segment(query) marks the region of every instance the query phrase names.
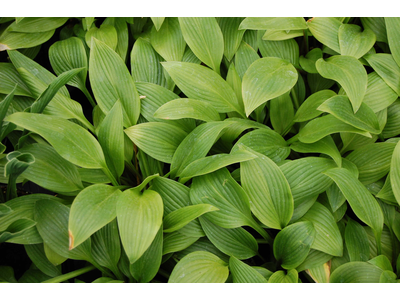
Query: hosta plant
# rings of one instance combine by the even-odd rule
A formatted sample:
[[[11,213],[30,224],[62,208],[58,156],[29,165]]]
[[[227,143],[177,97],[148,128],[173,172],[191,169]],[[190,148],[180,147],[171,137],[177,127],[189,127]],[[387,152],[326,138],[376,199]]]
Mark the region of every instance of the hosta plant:
[[[27,263],[18,266],[1,259],[0,282],[174,282],[244,283],[351,282],[400,282],[400,18],[367,17],[203,18],[67,18],[4,18],[0,19],[0,180],[3,185],[0,201],[0,257],[13,257]]]

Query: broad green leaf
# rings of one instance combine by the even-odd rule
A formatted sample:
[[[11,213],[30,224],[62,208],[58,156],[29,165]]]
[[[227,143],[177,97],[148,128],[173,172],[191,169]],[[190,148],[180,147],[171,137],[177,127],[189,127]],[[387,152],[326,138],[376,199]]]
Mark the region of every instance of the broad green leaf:
[[[54,72],[58,75],[66,71],[78,68],[86,68],[86,71],[78,73],[76,77],[72,78],[69,84],[78,88],[89,98],[88,94],[86,87],[86,81],[88,64],[88,60],[85,48],[82,40],[76,37],[72,37],[68,39],[55,42],[49,49],[49,59]]]
[[[366,262],[349,262],[340,266],[332,272],[330,279],[330,283],[378,283],[383,270],[373,265]]]
[[[229,268],[232,274],[233,278],[233,283],[267,283],[267,280],[258,272],[253,268],[245,263],[232,256],[231,256],[229,260]]]
[[[35,244],[33,245],[25,245],[25,250],[27,254],[31,260],[38,268],[38,269],[44,273],[49,276],[54,277],[61,275],[61,273],[60,269],[55,266],[50,262],[46,256],[44,249],[44,245],[42,244]]]
[[[360,19],[362,24],[364,28],[372,30],[375,33],[377,42],[381,42],[388,43],[387,32],[386,26],[385,23],[385,18],[383,17],[361,17]]]
[[[63,194],[67,193],[76,192],[82,189],[83,187],[80,176],[77,169],[74,165],[63,158],[54,150],[54,148],[44,144],[34,143],[36,144],[27,145],[17,151],[24,153],[31,153],[35,158],[35,163],[33,164],[24,172],[23,177],[45,188],[55,192]]]
[[[150,40],[153,47],[166,61],[182,61],[183,56],[185,51],[186,43],[180,26],[177,18],[166,18],[163,22],[161,27],[157,30],[156,26],[151,29]]]
[[[352,24],[342,24],[339,28],[338,35],[340,50],[341,55],[352,56],[359,59],[371,49],[375,43],[376,37],[373,31],[369,29],[364,29],[363,33],[360,26]]]
[[[369,246],[368,237],[364,229],[359,223],[352,220],[348,218],[348,222],[346,226],[345,237],[346,246],[349,252],[350,260],[353,261],[365,261],[369,260],[370,252]]]
[[[78,168],[78,172],[83,182],[92,183],[110,183],[111,181],[104,172],[103,170],[99,169],[92,169]]]
[[[397,276],[394,272],[385,270],[387,271],[383,271],[380,277],[379,283],[399,283],[396,280]]]
[[[114,177],[118,180],[122,174],[124,170],[124,159],[125,155],[124,150],[124,142],[123,119],[123,111],[122,106],[119,100],[117,100],[113,107],[106,116],[99,127],[98,135],[98,139],[104,153],[105,159],[108,167]]]
[[[79,245],[90,237],[94,233],[116,218],[116,211],[117,201],[121,193],[121,191],[115,187],[101,184],[96,184],[86,188],[79,193],[72,204],[69,219],[69,223],[68,227],[69,231],[69,248],[72,249]]]
[[[332,256],[323,252],[311,249],[306,259],[295,269],[299,272],[303,271],[307,269],[311,269],[323,264],[331,260]]]
[[[309,29],[314,37],[320,42],[335,51],[340,53],[339,37],[339,29],[342,24],[342,22],[332,17],[315,17],[307,20],[307,24]]]
[[[326,115],[312,120],[303,127],[300,131],[298,137],[301,142],[306,143],[313,143],[323,138],[328,135],[339,132],[342,133],[344,132],[355,133],[371,138],[372,137],[370,133],[359,129],[352,126],[348,124],[343,122],[332,115]]]
[[[303,36],[304,34],[304,30],[266,30],[263,36],[262,35],[262,40],[275,41],[279,41],[288,40],[297,37]]]
[[[316,202],[309,210],[299,221],[310,221],[313,225],[316,232],[315,238],[313,243],[311,247],[316,250],[324,252],[334,256],[343,256],[343,241],[339,230],[337,226],[334,218],[330,211],[320,203]]]
[[[259,30],[263,29],[267,30],[290,30],[303,29],[307,29],[307,25],[303,17],[247,17],[240,25],[239,29],[246,29]]]
[[[117,100],[120,100],[123,108],[124,122],[124,126],[128,127],[136,124],[138,118],[140,113],[140,101],[139,96],[132,78],[124,62],[119,55],[115,53],[112,49],[102,42],[94,38],[91,50],[89,65],[90,82],[94,95],[101,110],[106,114],[110,111]]]
[[[392,268],[391,261],[384,255],[379,255],[368,261],[368,263],[369,263],[378,267],[383,270],[393,271],[393,266]]]
[[[356,113],[360,107],[367,88],[368,77],[365,69],[361,63],[356,58],[349,56],[333,56],[325,60],[321,58],[316,63],[316,67],[318,71],[323,77],[337,81],[344,89],[351,102],[354,113]]]
[[[393,238],[392,234],[387,226],[384,225],[381,238],[381,254],[385,256],[390,260],[394,259],[393,258],[393,251],[394,247]],[[371,228],[367,226],[362,227],[364,228],[364,229],[367,233],[369,242],[370,250],[370,259],[372,259],[377,256],[379,255],[378,250],[375,234]],[[398,231],[396,221],[393,227],[395,233]]]
[[[219,226],[226,228],[234,228],[242,226],[248,226],[252,227],[260,233],[264,237],[268,238],[268,236],[253,218],[251,214],[248,196],[238,183],[234,180],[227,169],[223,168],[210,174],[194,178],[192,184],[190,191],[190,199],[193,204],[201,204],[201,203],[213,205],[219,209],[211,214],[207,214],[206,218]]]
[[[178,99],[180,97],[178,95],[163,87],[159,85],[145,82],[136,82],[137,88],[141,96],[146,96],[141,101],[141,114],[147,121],[152,122],[163,122],[172,124],[176,125],[188,133],[192,131],[196,126],[195,120],[190,119],[178,120],[168,120],[158,119],[154,117],[154,113],[163,105],[172,100]]]
[[[295,270],[297,269],[292,269],[286,272],[282,270],[278,271],[271,275],[268,281],[268,283],[298,283],[298,272]]]
[[[400,142],[398,142],[395,147],[391,161],[390,169],[390,180],[393,193],[396,199],[400,206],[400,171],[399,167],[400,163]]]
[[[135,263],[130,265],[130,272],[135,279],[139,282],[144,283],[150,282],[157,274],[161,264],[162,260],[163,240],[162,228],[161,226],[152,243],[149,247],[139,259]]]
[[[14,94],[19,95],[31,97],[33,95],[29,89],[25,84],[19,74],[15,67],[10,63],[0,63],[0,93],[6,94],[10,94],[15,88]]]
[[[227,279],[229,275],[229,271],[227,263],[226,263],[213,254],[203,251],[197,251],[189,254],[179,261],[173,270],[168,281],[170,283],[224,283]]]
[[[217,19],[218,23],[221,29],[223,35],[224,47],[224,54],[228,61],[231,61],[241,43],[245,30],[239,30],[239,26],[243,19],[239,17],[222,17]]]
[[[226,78],[227,83],[231,86],[234,91],[236,96],[240,103],[243,103],[242,94],[242,81],[239,75],[236,70],[234,63],[231,63],[229,67],[228,72]],[[235,114],[237,113],[233,113],[231,114]]]
[[[269,108],[270,115],[270,119],[273,129],[279,134],[283,136],[289,131],[293,124],[294,113],[294,109],[291,96],[288,91],[286,93],[276,98],[270,100],[270,110]]]
[[[208,66],[212,68],[215,72],[220,73],[220,66],[224,51],[224,41],[222,32],[215,18],[213,17],[178,17],[184,39],[195,55]]]
[[[256,51],[249,45],[246,42],[242,41],[235,55],[235,66],[239,76],[242,79],[249,66],[255,61],[260,58],[260,57]]]
[[[117,219],[122,243],[131,264],[137,261],[149,247],[153,241],[162,223],[163,209],[163,204],[161,196],[157,192],[149,190],[144,191],[143,194],[130,189],[122,193],[118,200],[117,207]]]
[[[164,235],[163,246],[163,255],[184,250],[194,243],[200,238],[198,237],[189,237],[183,234],[182,234],[178,231]]]
[[[392,205],[396,205],[398,203],[394,195],[391,184],[391,173],[389,172],[386,178],[384,185],[380,191],[376,194],[376,197],[380,199],[386,203],[388,203]]]
[[[357,217],[373,229],[376,239],[379,244],[379,250],[380,248],[380,242],[383,225],[383,214],[381,209],[375,198],[372,196],[362,183],[355,178],[348,169],[341,168],[329,169],[325,174],[334,180],[346,198]]]
[[[105,168],[105,162],[104,155],[100,146],[96,139],[88,132],[80,126],[69,121],[46,115],[29,113],[16,113],[7,117],[6,121],[11,122],[26,129],[34,132],[40,135],[47,140],[62,157],[76,165],[86,168],[92,168],[96,169],[101,168]],[[51,123],[51,127],[47,125]]]
[[[37,46],[43,44],[51,38],[55,32],[55,30],[51,30],[43,32],[34,33],[16,32],[12,32],[6,29],[0,36],[0,52],[6,50],[11,50],[25,48],[29,48]]]
[[[361,103],[356,113],[354,113],[350,102],[347,96],[336,95],[330,98],[320,105],[317,109],[324,112],[330,113],[338,119],[354,127],[364,131],[368,131],[374,134],[378,134],[381,132],[377,117],[373,111],[365,103]]]
[[[0,217],[2,217],[14,211],[10,208],[10,207],[3,203],[1,204],[0,205]]]
[[[374,70],[385,82],[389,86],[400,96],[400,67],[399,67],[391,54],[383,53],[379,53],[375,54],[368,54],[363,57],[370,65]]]
[[[177,253],[174,255],[178,258],[176,259],[181,259],[188,254],[197,251],[206,251],[210,253],[214,254],[227,263],[229,262],[229,256],[223,253],[210,242],[207,237],[202,237],[195,242],[184,250]]]
[[[98,27],[94,26],[87,31],[85,35],[85,39],[86,43],[89,48],[92,48],[92,38],[95,38],[97,40],[102,42],[113,50],[114,50],[115,52],[118,41],[118,37],[117,32],[114,26],[105,24],[104,23],[99,27],[101,28],[96,28]]]
[[[188,237],[196,237],[200,238],[201,237],[205,237],[206,235],[203,230],[201,226],[200,221],[197,219],[195,219],[189,223],[182,228],[178,230],[178,232]]]
[[[168,102],[163,105],[154,113],[154,117],[156,118],[168,120],[173,120],[185,118],[191,118],[207,122],[214,121],[220,121],[221,119],[219,114],[212,105],[207,102],[203,101],[186,98],[182,99],[176,99]]]
[[[36,222],[30,219],[20,218],[22,219],[17,220],[12,223],[2,232],[0,232],[0,243],[6,242],[7,241],[13,238],[16,238],[24,234],[24,232],[33,227],[36,225]]]
[[[235,228],[226,229],[214,224],[210,221],[204,216],[199,218],[202,227],[208,239],[222,252],[230,256],[234,256],[240,259],[247,259],[252,257],[256,255],[258,251],[258,245],[255,239],[251,234],[241,227]]]
[[[174,125],[161,122],[148,122],[146,123],[142,123],[128,128],[124,131],[129,138],[142,150],[147,154],[154,158],[163,162],[170,163],[173,161],[174,153],[188,134],[180,128]]]
[[[375,72],[368,73],[368,84],[366,93],[363,100],[363,103],[367,104],[375,113],[380,111],[390,106],[398,97],[394,90],[388,86],[382,78]]]
[[[310,269],[306,270],[307,274],[317,283],[329,283],[330,273],[330,264],[326,263],[323,264],[318,266]]]
[[[152,20],[155,27],[157,31],[159,30],[163,23],[165,19],[165,17],[151,17],[151,21]]]
[[[238,150],[240,145],[243,145],[251,149],[268,157],[276,163],[278,163],[282,161],[288,157],[290,153],[290,149],[287,144],[285,140],[279,134],[272,130],[268,129],[260,128],[247,133],[240,138],[236,143],[232,149],[231,154]]]
[[[341,167],[342,162],[342,158],[331,136],[327,136],[322,139],[314,143],[307,144],[298,141],[291,144],[290,148],[295,151],[301,153],[322,153],[330,156],[336,163],[338,167]]]
[[[34,217],[37,224],[36,226],[38,231],[43,239],[44,243],[46,244],[54,251],[58,254],[64,257],[79,260],[86,260],[92,263],[91,250],[91,243],[90,239],[86,241],[74,249],[70,251],[68,249],[69,240],[68,235],[68,220],[70,209],[66,206],[58,202],[51,200],[40,200],[35,202],[34,209]]]
[[[195,128],[191,133],[187,135],[179,145],[174,154],[172,159],[171,166],[171,178],[178,176],[180,176],[181,173],[188,165],[196,160],[206,156],[212,146],[220,135],[222,131],[234,122],[210,122],[202,124]]]
[[[277,229],[282,229],[288,224],[292,216],[294,204],[291,190],[288,182],[280,169],[271,159],[266,156],[253,151],[254,154],[257,154],[258,158],[245,162],[241,162],[241,181],[243,188],[247,193],[249,197],[251,210],[256,217],[266,226]]]
[[[339,151],[343,154],[351,150],[353,150],[357,149],[366,145],[372,144],[377,140],[378,136],[376,135],[371,135],[371,137],[368,137],[353,133],[347,132],[341,132],[340,135],[341,139],[343,142],[343,148]]]
[[[400,65],[400,51],[399,49],[400,45],[399,41],[400,37],[398,29],[400,26],[400,18],[396,17],[386,17],[384,18],[386,27],[388,42],[393,58],[396,62],[399,67]]]
[[[273,249],[275,257],[282,267],[289,270],[297,267],[304,261],[307,256],[314,241],[316,235],[316,231],[314,228],[312,223],[308,221],[303,222],[298,222],[288,226],[278,233],[274,240]]]
[[[208,204],[196,204],[198,205],[193,205],[181,208],[176,210],[165,216],[163,222],[164,232],[172,232],[180,229],[186,225],[193,220],[206,213],[218,210],[218,208]]]
[[[271,131],[272,132],[269,127],[265,125],[258,122],[247,119],[243,119],[234,117],[230,117],[226,120],[226,122],[231,121],[235,121],[231,123],[231,124],[223,133],[221,137],[221,141],[226,145],[229,147],[225,151],[228,152],[234,142],[241,134],[243,132],[248,129],[266,129]],[[281,138],[283,141],[282,137]]]
[[[335,83],[335,81],[328,79],[327,79],[323,77],[319,74],[308,73],[307,76],[307,81],[310,88],[312,94],[322,90],[331,88]]]
[[[235,111],[244,116],[243,109],[233,90],[223,78],[208,68],[203,66],[192,63],[176,62],[167,62],[162,64],[177,85],[187,97],[194,99],[200,99],[212,105],[220,113]]]
[[[6,201],[17,197],[17,191],[16,186],[17,178],[31,165],[36,161],[33,155],[29,153],[22,153],[18,151],[14,151],[7,154],[6,158],[7,162],[4,167],[4,176],[8,178],[8,183],[6,197]]]
[[[400,101],[398,100],[397,100],[387,108],[387,121],[385,126],[382,132],[382,134],[384,138],[388,138],[397,136],[400,132]]]
[[[375,143],[360,147],[349,154],[346,158],[352,162],[356,165],[359,171],[359,181],[365,185],[375,182],[385,176],[389,171],[391,163],[392,155],[396,145],[393,143]]]
[[[275,41],[263,40],[262,37],[263,32],[258,30],[258,43],[260,52],[263,57],[276,57],[285,60],[290,63],[296,67],[300,66],[299,65],[299,47],[297,43],[294,39]]]
[[[300,56],[299,61],[300,65],[303,69],[309,73],[318,73],[315,64],[317,60],[323,57],[322,49],[318,48],[314,48],[307,53],[305,57],[304,56]]]
[[[180,174],[180,182],[185,182],[191,178],[203,175],[208,174],[232,164],[238,163],[250,160],[256,158],[257,156],[247,151],[243,150],[238,150],[233,153],[229,154],[218,154],[201,158],[189,164]]]
[[[176,210],[190,205],[190,189],[186,186],[176,181],[167,178],[161,177],[157,177],[153,179],[151,189],[159,193],[163,200],[164,207],[164,211],[165,215],[167,215]]]
[[[267,57],[259,59],[250,65],[243,77],[242,89],[243,99],[247,116],[262,104],[287,92],[294,86],[298,78],[297,72],[293,65],[286,61],[275,57]]]
[[[61,26],[68,21],[68,17],[53,17],[49,18],[35,17],[26,17],[18,22],[13,22],[7,30],[14,32],[27,32],[31,33],[46,32],[57,28]]]

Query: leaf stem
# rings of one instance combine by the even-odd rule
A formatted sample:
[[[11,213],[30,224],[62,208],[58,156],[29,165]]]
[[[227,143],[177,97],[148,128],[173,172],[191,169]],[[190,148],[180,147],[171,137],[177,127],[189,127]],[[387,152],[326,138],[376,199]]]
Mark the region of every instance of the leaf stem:
[[[91,265],[78,270],[73,271],[69,273],[58,276],[47,280],[42,282],[43,283],[60,283],[67,280],[71,279],[88,272],[93,270],[96,269],[95,267]]]
[[[113,185],[114,186],[118,186],[120,185],[114,176],[110,171],[108,168],[109,167],[103,167],[103,171],[111,181]]]
[[[288,140],[287,141],[288,146],[289,145],[299,140],[298,135],[297,133],[296,135],[291,138]]]

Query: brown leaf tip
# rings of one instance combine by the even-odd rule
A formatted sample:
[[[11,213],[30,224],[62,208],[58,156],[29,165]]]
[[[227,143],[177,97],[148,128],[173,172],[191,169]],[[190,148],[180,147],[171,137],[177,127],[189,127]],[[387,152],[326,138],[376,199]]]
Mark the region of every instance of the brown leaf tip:
[[[308,18],[307,22],[310,22],[315,18],[313,17],[309,19]]]
[[[69,230],[68,229],[69,237],[69,250],[72,250],[74,247],[74,237],[71,231]]]

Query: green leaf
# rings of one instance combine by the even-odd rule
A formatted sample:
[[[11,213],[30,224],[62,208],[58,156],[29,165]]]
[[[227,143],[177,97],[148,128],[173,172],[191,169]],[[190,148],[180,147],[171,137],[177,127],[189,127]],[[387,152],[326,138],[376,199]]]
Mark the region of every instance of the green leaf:
[[[218,210],[220,209],[208,204],[196,204],[198,205],[193,205],[181,208],[176,210],[165,216],[163,222],[164,232],[173,232],[180,229],[189,223],[193,220],[206,213]]]
[[[12,32],[6,29],[0,36],[0,51],[34,47],[43,44],[51,38],[55,32],[55,30],[51,30],[43,32],[34,33],[16,32]]]
[[[69,18],[65,17],[53,17],[49,18],[37,17],[24,17],[23,19],[13,23],[9,26],[7,30],[14,32],[27,32],[31,33],[44,32],[55,29],[61,26],[66,23]]]
[[[343,88],[351,101],[354,113],[356,113],[360,107],[366,91],[368,79],[366,71],[362,64],[354,57],[346,56],[333,56],[325,60],[321,58],[316,63],[316,67],[318,71],[323,77],[337,81]]]
[[[389,86],[400,96],[400,84],[399,86],[400,78],[400,67],[399,67],[391,54],[383,53],[378,53],[376,54],[368,54],[363,57],[370,65],[374,70],[386,83]]]
[[[85,39],[86,43],[89,48],[92,48],[92,38],[95,38],[97,40],[102,42],[113,50],[114,50],[115,52],[118,41],[118,37],[117,32],[114,26],[105,24],[104,23],[98,28],[95,26],[93,26],[87,31],[85,35]]]
[[[165,17],[151,17],[151,21],[152,20],[155,27],[157,31],[159,30],[163,23],[165,19]]]
[[[260,52],[263,57],[276,57],[285,60],[290,63],[296,67],[300,66],[299,65],[299,46],[294,39],[276,41],[264,40],[262,38],[262,31],[258,31],[258,43]]]
[[[394,102],[395,102],[398,96],[393,89],[389,87],[381,77],[375,72],[368,73],[368,85],[366,93],[363,100],[363,103],[367,104],[375,113],[380,111],[390,106]]]
[[[105,159],[108,167],[115,178],[118,179],[122,174],[124,170],[124,159],[125,155],[124,150],[123,117],[123,111],[122,106],[119,100],[117,100],[113,107],[106,116],[99,127],[98,135],[98,139],[104,153]]]
[[[276,163],[278,163],[282,161],[288,157],[290,153],[290,149],[287,145],[286,141],[279,134],[272,130],[268,129],[260,128],[247,133],[240,138],[232,148],[231,153],[233,153],[239,149],[240,145],[243,145],[255,151],[268,157]]]
[[[162,25],[158,30],[156,26],[151,29],[150,40],[153,47],[166,61],[182,61],[183,56],[185,51],[186,43],[180,26],[177,18],[165,18]]]
[[[154,117],[157,118],[169,120],[171,119],[173,120],[185,118],[191,118],[207,122],[214,121],[220,121],[221,119],[219,114],[216,110],[210,103],[203,101],[186,98],[182,99],[176,99],[168,102],[163,105],[154,113]]]
[[[24,232],[33,227],[36,225],[36,222],[30,219],[20,218],[22,219],[17,220],[12,223],[2,232],[0,232],[0,243],[6,242],[7,241],[13,238],[15,238],[19,236],[24,234]]]
[[[384,271],[386,270],[391,271],[393,272],[393,268],[391,264],[391,261],[384,255],[379,255],[368,261],[368,263],[369,263],[378,267]]]
[[[55,266],[50,262],[46,256],[44,249],[44,244],[35,244],[33,245],[25,245],[25,250],[28,256],[38,269],[47,275],[51,277],[55,277],[61,275],[60,269]]]
[[[262,104],[287,92],[294,86],[298,78],[297,72],[293,65],[282,59],[273,57],[267,57],[259,59],[250,65],[243,77],[242,89],[243,99],[247,116],[258,107]]]
[[[252,227],[260,233],[263,237],[268,238],[268,236],[253,218],[251,214],[248,196],[238,183],[234,180],[227,169],[224,168],[209,174],[194,178],[192,184],[190,191],[190,199],[193,204],[199,204],[203,203],[212,205],[218,208],[219,210],[207,215],[207,219],[220,226],[226,228],[234,228],[242,226],[248,226]]]
[[[357,167],[359,171],[359,181],[365,185],[375,182],[385,176],[389,171],[391,163],[392,155],[396,145],[393,143],[375,143],[360,147],[355,150],[345,158],[349,160],[354,163]]]
[[[380,249],[380,241],[383,225],[383,214],[381,209],[375,198],[372,196],[362,183],[357,180],[351,172],[346,169],[340,168],[327,170],[324,174],[328,176],[334,180],[346,198],[357,217],[369,226],[374,230],[375,236]]]
[[[149,247],[144,253],[135,263],[130,265],[130,272],[135,279],[139,282],[144,283],[150,282],[157,274],[161,264],[162,260],[163,240],[162,228],[161,226],[158,232],[153,241]]]
[[[266,30],[290,30],[303,29],[307,29],[307,25],[303,17],[298,17],[247,17],[240,25],[239,29]]]
[[[373,111],[365,103],[361,103],[356,113],[353,113],[352,107],[350,102],[347,96],[336,95],[330,98],[320,105],[317,109],[324,112],[330,113],[338,119],[354,127],[364,131],[368,131],[374,134],[378,134],[381,132],[377,117]]]
[[[236,52],[235,57],[235,66],[239,76],[242,79],[249,66],[258,59],[260,58],[260,57],[256,51],[249,45],[245,42],[243,40]]]
[[[246,161],[256,158],[257,156],[247,151],[243,150],[238,150],[233,153],[229,154],[218,154],[201,158],[189,164],[180,174],[180,182],[184,183],[191,178],[214,172],[229,165]]]
[[[315,238],[313,243],[311,247],[316,250],[324,252],[334,256],[343,256],[343,241],[340,232],[333,216],[329,210],[324,206],[317,201],[299,221],[310,221],[313,225],[316,232]]]
[[[17,151],[24,153],[31,153],[35,158],[35,163],[25,170],[23,177],[45,188],[55,192],[63,194],[67,193],[76,192],[84,188],[83,187],[80,176],[77,169],[74,165],[63,158],[54,150],[54,148],[44,144],[34,143],[36,144],[27,145]]]
[[[398,203],[394,195],[391,184],[391,178],[390,172],[389,172],[386,178],[384,185],[380,191],[376,194],[376,197],[387,203],[394,205],[395,205]]]
[[[338,35],[341,55],[352,56],[358,59],[363,56],[372,48],[376,41],[376,37],[373,31],[369,29],[365,29],[361,33],[361,27],[357,25],[351,24],[342,24],[339,28]]]
[[[180,176],[181,173],[188,165],[196,160],[206,156],[212,146],[220,135],[222,131],[234,122],[210,122],[202,124],[195,128],[191,133],[187,135],[179,145],[174,154],[172,159],[171,166],[171,178],[178,176]]]
[[[340,53],[339,39],[339,29],[342,24],[342,22],[332,17],[315,17],[306,21],[309,29],[314,37],[320,42],[335,51]]]
[[[317,109],[321,104],[332,97],[336,96],[335,92],[331,90],[322,90],[315,93],[314,93],[305,100],[297,111],[295,116],[294,119],[295,122],[302,122],[306,121],[311,120],[323,113]]]
[[[306,259],[295,269],[299,272],[303,271],[307,269],[311,269],[319,266],[320,265],[324,264],[332,259],[332,256],[323,252],[311,249]]]
[[[233,90],[225,80],[220,76],[208,68],[203,66],[192,63],[176,62],[167,62],[162,64],[177,85],[187,97],[194,99],[200,99],[212,105],[220,113],[235,111],[244,116],[243,109]]]
[[[29,89],[25,84],[19,74],[15,67],[10,63],[0,63],[0,93],[9,94],[15,89],[14,94],[19,95],[31,97],[33,95]]]
[[[72,249],[79,245],[90,237],[94,233],[116,218],[116,209],[117,201],[121,193],[121,191],[115,187],[101,184],[96,184],[86,188],[79,193],[72,204],[69,219],[69,223],[68,227],[69,231],[69,248]]]
[[[318,48],[314,48],[307,53],[305,57],[304,56],[300,56],[299,61],[300,65],[303,69],[309,73],[312,73],[317,74],[318,72],[316,68],[315,64],[317,60],[323,57],[322,49]]]
[[[391,167],[390,174],[391,177],[390,180],[393,193],[398,203],[400,204],[400,172],[399,168],[400,162],[400,140],[396,145],[393,154],[390,167]]]
[[[7,162],[4,167],[4,176],[8,178],[8,185],[6,197],[6,201],[17,197],[17,193],[16,186],[17,178],[31,165],[36,161],[33,155],[29,153],[22,154],[22,153],[18,151],[14,151],[7,154],[6,158]]]
[[[41,114],[25,113],[16,113],[7,117],[6,121],[11,122],[26,129],[34,132],[40,135],[48,141],[62,157],[76,165],[86,168],[102,168],[106,167],[105,164],[104,155],[100,146],[96,139],[88,132],[80,126],[71,122],[51,116]]]
[[[176,231],[165,235],[163,242],[163,255],[184,250],[194,243],[200,238],[198,237],[189,237],[185,235],[180,233],[179,231]]]
[[[35,202],[34,209],[34,218],[37,223],[36,227],[44,241],[50,248],[58,254],[64,257],[79,260],[86,260],[92,262],[91,249],[91,243],[90,239],[86,241],[71,251],[68,250],[69,239],[68,234],[68,220],[70,209],[66,206],[58,202],[51,200],[40,200]]]
[[[245,263],[242,262],[236,258],[232,256],[231,256],[229,260],[229,268],[232,274],[233,279],[233,283],[267,283],[267,280],[258,272],[256,270]]]
[[[117,100],[120,100],[123,108],[124,122],[124,126],[128,127],[136,124],[138,118],[140,113],[140,101],[139,96],[132,78],[124,62],[119,55],[115,53],[112,49],[102,42],[94,38],[91,50],[89,65],[90,82],[94,95],[101,110],[106,114],[110,111]]]
[[[386,27],[388,42],[393,58],[396,62],[399,67],[400,65],[400,53],[399,46],[400,48],[399,40],[400,36],[398,30],[400,26],[400,18],[396,17],[385,17],[384,20]]]
[[[384,17],[361,17],[360,19],[362,24],[364,28],[372,30],[375,33],[377,42],[381,42],[388,43],[387,32],[385,21]]]
[[[298,283],[298,272],[295,270],[297,269],[290,269],[285,275],[285,271],[278,271],[276,272],[269,278],[268,283]]]
[[[138,260],[149,247],[153,241],[162,223],[163,209],[163,203],[161,197],[157,192],[149,190],[144,191],[142,194],[131,189],[124,191],[118,200],[117,207],[117,219],[122,243],[131,264]]]
[[[212,68],[215,72],[220,73],[220,66],[224,51],[224,41],[222,32],[215,18],[213,17],[178,17],[184,39],[195,55],[208,66]]]
[[[329,283],[330,273],[330,264],[326,263],[323,264],[318,266],[310,269],[306,270],[307,274],[317,283]]]
[[[274,99],[270,100],[270,119],[273,129],[278,133],[283,136],[289,131],[293,124],[294,113],[294,109],[291,96],[289,92],[288,92]]]
[[[196,251],[187,255],[181,260],[178,263],[173,270],[168,281],[170,283],[224,283],[227,279],[229,275],[229,270],[227,264],[215,255],[204,251]]]
[[[301,153],[322,153],[330,156],[336,163],[338,167],[341,167],[342,162],[342,158],[331,136],[327,136],[322,139],[314,143],[306,144],[298,141],[291,144],[290,148],[295,151]]]
[[[0,217],[2,217],[11,213],[12,212],[14,211],[10,208],[10,207],[3,203],[1,204],[0,205]]]
[[[175,125],[169,124],[162,122],[148,122],[146,123],[142,123],[128,128],[124,131],[129,138],[142,150],[147,154],[154,158],[163,162],[170,163],[173,161],[174,154],[187,135],[187,133]]]
[[[312,223],[308,221],[303,222],[298,222],[288,226],[278,233],[274,240],[273,249],[275,257],[282,267],[289,270],[297,267],[304,261],[307,256],[314,241],[316,235],[316,231],[314,228]]]
[[[204,216],[199,218],[201,225],[209,240],[222,252],[230,256],[234,256],[240,259],[246,259],[250,258],[254,256],[258,253],[258,245],[255,239],[251,234],[241,227],[235,228],[226,229],[216,225],[207,219],[208,218]]]
[[[370,133],[359,129],[345,123],[338,119],[332,115],[327,115],[314,119],[307,123],[306,126],[301,129],[298,136],[299,140],[304,143],[313,143],[323,138],[328,135],[339,132],[342,133],[344,132],[355,133],[371,138],[372,137]]]
[[[258,156],[258,158],[245,162],[241,162],[241,181],[243,188],[247,193],[249,197],[251,210],[256,217],[266,226],[277,229],[282,229],[288,224],[293,214],[294,203],[292,193],[288,182],[280,169],[271,159],[266,156],[252,152]]]
[[[241,43],[245,30],[238,30],[239,26],[243,19],[239,17],[222,17],[217,19],[218,23],[221,29],[223,35],[224,45],[224,54],[228,61],[231,61]]]
[[[227,263],[229,262],[229,256],[226,255],[216,248],[206,237],[203,237],[199,239],[194,243],[184,250],[179,252],[175,254],[177,258],[177,259],[181,259],[188,254],[197,251],[205,251],[214,254]]]
[[[385,126],[382,132],[382,134],[384,138],[388,138],[397,136],[400,132],[400,101],[398,100],[397,100],[387,108],[387,121]]]
[[[303,36],[305,31],[301,30],[266,30],[265,34],[262,36],[262,40],[275,41],[279,41],[288,40],[293,38]]]
[[[379,268],[366,262],[349,262],[340,266],[333,271],[330,278],[330,283],[378,283],[381,275],[383,271]]]
[[[383,271],[380,277],[379,283],[397,283],[396,279],[397,277],[397,275],[391,271],[386,271],[388,270],[384,271]]]

